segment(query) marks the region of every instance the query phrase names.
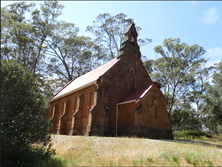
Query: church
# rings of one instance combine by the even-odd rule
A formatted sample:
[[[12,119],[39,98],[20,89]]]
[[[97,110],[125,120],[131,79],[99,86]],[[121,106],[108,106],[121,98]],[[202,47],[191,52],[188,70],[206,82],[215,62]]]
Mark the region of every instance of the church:
[[[161,91],[156,83],[152,81],[145,68],[144,68],[139,47],[137,43],[137,37],[138,35],[134,23],[131,23],[127,28],[124,34],[124,40],[119,51],[119,56],[91,71],[81,76],[70,81],[67,85],[50,98],[49,106],[47,115],[48,119],[52,118],[53,130],[55,134],[72,135],[86,135],[115,136],[134,136],[158,139],[168,139],[172,138],[170,115],[167,111],[167,102]]]

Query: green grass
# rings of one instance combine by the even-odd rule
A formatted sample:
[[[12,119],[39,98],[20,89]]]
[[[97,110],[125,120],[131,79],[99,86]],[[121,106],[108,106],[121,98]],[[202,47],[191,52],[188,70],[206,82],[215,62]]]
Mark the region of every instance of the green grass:
[[[173,155],[173,157],[172,158],[175,163],[179,164],[179,156],[177,155]]]
[[[153,159],[151,158],[147,158],[147,161],[152,162],[153,162]]]

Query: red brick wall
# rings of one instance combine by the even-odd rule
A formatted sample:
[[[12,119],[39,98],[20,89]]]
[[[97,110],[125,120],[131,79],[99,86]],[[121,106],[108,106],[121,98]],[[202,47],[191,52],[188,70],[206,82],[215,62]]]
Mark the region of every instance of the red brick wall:
[[[170,119],[169,115],[167,111],[167,104],[164,98],[159,91],[158,87],[155,84],[154,87],[148,92],[144,98],[139,101],[139,105],[141,105],[142,106],[140,110],[136,112],[136,116],[138,121],[137,135],[140,136],[146,136],[152,138],[171,138],[170,129]],[[154,107],[155,105],[155,108],[156,118],[154,112]]]
[[[56,106],[55,110],[55,115],[53,119],[53,129],[55,133],[57,133],[59,118],[62,115],[63,111],[63,107],[65,102],[67,102],[65,115],[63,116],[61,120],[60,131],[61,134],[69,134],[71,128],[72,116],[74,114],[76,105],[76,99],[81,96],[80,105],[80,106],[79,110],[75,116],[75,127],[74,134],[85,134],[87,129],[89,112],[90,108],[90,102],[91,98],[90,94],[92,90],[94,92],[97,88],[98,87],[94,84],[92,85],[87,87],[83,89],[73,93],[55,101],[51,102],[49,107],[48,118],[52,117],[53,107]]]
[[[133,135],[134,123],[134,112],[137,107],[136,103],[134,102],[130,102],[132,103],[129,103],[118,105],[118,126],[117,135],[120,136],[129,136]]]
[[[93,125],[92,129],[94,133],[100,133],[103,135],[110,135],[115,136],[116,126],[116,119],[115,110],[116,112],[115,104],[128,93],[131,91],[130,86],[130,68],[134,67],[135,73],[134,88],[137,89],[142,88],[146,86],[149,86],[152,82],[146,71],[143,66],[140,56],[141,55],[139,49],[138,45],[129,41],[126,41],[123,48],[123,54],[120,61],[104,75],[101,78],[100,86],[98,90],[98,101],[96,109],[96,113],[93,117]],[[102,106],[107,106],[109,109],[109,111],[105,111]]]

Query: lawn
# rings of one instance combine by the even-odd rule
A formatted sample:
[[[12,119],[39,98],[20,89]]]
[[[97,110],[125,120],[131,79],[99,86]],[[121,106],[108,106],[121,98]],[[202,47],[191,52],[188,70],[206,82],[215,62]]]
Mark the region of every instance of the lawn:
[[[159,140],[155,140],[143,138],[114,137],[82,136],[74,136],[56,135],[52,135],[52,139],[53,147],[56,151],[56,157],[62,160],[64,166],[222,166],[222,149],[215,146],[206,146],[198,144],[182,143],[177,141],[173,142]],[[220,137],[216,139],[212,138],[210,143],[216,144],[220,143],[221,139]]]

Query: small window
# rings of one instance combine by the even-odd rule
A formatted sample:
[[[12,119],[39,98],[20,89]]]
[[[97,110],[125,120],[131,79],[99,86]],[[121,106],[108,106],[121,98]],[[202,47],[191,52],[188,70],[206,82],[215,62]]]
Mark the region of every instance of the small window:
[[[133,90],[134,90],[134,70],[132,68],[130,71],[130,89]]]
[[[157,119],[157,108],[158,104],[157,106],[157,100],[155,99],[153,99],[151,106],[152,108],[153,106],[153,113],[154,119]]]
[[[157,118],[156,107],[154,104],[153,108],[154,106],[154,119],[156,119]]]

